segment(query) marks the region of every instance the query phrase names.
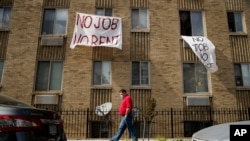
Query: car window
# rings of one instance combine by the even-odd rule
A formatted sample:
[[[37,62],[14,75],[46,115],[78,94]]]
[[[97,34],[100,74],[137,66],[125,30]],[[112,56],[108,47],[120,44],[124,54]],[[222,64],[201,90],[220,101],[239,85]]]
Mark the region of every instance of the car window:
[[[17,100],[5,95],[0,95],[0,104],[2,105],[6,105],[17,106],[21,107],[34,108],[28,104],[25,103]]]

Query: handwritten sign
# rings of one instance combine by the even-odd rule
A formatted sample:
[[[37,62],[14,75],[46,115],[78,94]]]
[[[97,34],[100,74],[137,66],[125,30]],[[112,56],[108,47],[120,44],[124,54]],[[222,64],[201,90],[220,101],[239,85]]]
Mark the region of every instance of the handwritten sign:
[[[122,49],[122,23],[121,18],[112,17],[104,16],[93,15],[81,13],[76,13],[75,27],[74,30],[71,43],[70,48],[74,49],[76,45],[91,46],[100,46],[115,47],[121,49]]]
[[[208,71],[212,72],[212,73],[217,71],[218,69],[216,62],[215,47],[211,41],[205,37],[201,36],[182,36],[182,39],[190,46],[192,50],[204,65]]]

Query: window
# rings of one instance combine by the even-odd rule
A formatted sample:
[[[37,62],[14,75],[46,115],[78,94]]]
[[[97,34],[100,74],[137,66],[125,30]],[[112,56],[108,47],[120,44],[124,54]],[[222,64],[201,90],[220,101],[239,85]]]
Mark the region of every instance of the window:
[[[5,8],[1,7],[0,8],[0,28],[8,28],[10,23],[11,13],[11,8],[9,7],[3,7]]]
[[[53,34],[66,34],[66,28],[68,16],[68,9],[46,9],[45,8],[44,13],[42,28],[42,35]]]
[[[197,63],[185,63],[183,64],[183,68],[184,86],[184,93],[191,93],[204,92],[208,92],[208,86],[207,71],[203,64]]]
[[[144,122],[142,121],[135,121],[134,124],[135,130],[137,134],[138,138],[146,137],[145,138],[151,137],[150,136],[150,128],[149,130],[150,126],[150,122],[145,122],[145,132],[143,137],[144,128]]]
[[[63,67],[63,61],[40,61],[38,62],[36,78],[35,90],[41,91],[56,90],[61,90],[62,77]]]
[[[180,16],[180,23],[181,35],[192,36],[202,36],[204,35],[203,26],[203,19],[202,12],[196,11],[181,11],[179,12]]]
[[[227,12],[228,24],[229,32],[243,32],[243,27],[242,16],[242,12]]]
[[[148,16],[147,9],[132,9],[132,21],[131,26],[132,24],[132,29],[147,29],[148,27]]]
[[[0,84],[2,82],[2,78],[3,72],[4,61],[2,60],[0,60]]]
[[[93,77],[93,84],[96,85],[110,85],[111,77],[111,62],[109,61],[94,61]]]
[[[184,121],[184,137],[190,137],[196,132],[200,130],[213,125],[211,121]]]
[[[240,64],[236,63],[238,64],[234,64],[234,66],[235,80],[236,86],[240,86],[249,87],[250,85],[250,64],[244,63]]]
[[[133,61],[132,64],[132,85],[148,85],[149,83],[149,66],[148,62],[142,61],[141,62],[137,61]]]
[[[99,121],[101,122],[95,121],[97,122],[92,122],[91,127],[92,125],[91,132],[92,130],[91,134],[91,138],[107,138],[109,137],[109,133],[110,129],[109,130],[109,125],[108,123],[110,122],[103,121]]]
[[[96,11],[97,16],[98,15],[105,16],[112,16],[112,9],[110,8],[97,8]]]

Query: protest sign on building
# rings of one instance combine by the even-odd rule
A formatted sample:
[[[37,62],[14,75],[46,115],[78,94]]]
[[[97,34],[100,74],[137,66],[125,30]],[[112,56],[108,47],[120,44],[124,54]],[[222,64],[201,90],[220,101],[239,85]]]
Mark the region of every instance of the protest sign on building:
[[[215,46],[213,44],[208,38],[202,36],[182,36],[182,38],[189,46],[196,55],[204,65],[209,72],[215,72],[219,69],[218,68],[216,64]]]
[[[122,22],[121,18],[114,17],[102,16],[88,14],[80,13],[76,13],[76,18],[74,32],[72,38],[71,45],[70,43],[70,48],[74,49],[76,45],[83,46],[93,46],[91,47],[100,46],[113,47],[117,48],[122,49]]]

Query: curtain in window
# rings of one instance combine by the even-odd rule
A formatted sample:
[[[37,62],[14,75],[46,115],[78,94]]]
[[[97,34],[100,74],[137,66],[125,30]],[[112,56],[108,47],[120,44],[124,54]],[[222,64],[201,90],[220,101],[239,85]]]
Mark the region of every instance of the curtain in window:
[[[196,82],[197,92],[208,92],[208,84],[207,75],[207,71],[203,64],[196,64]]]
[[[7,27],[5,28],[9,27],[9,25],[11,17],[10,18],[11,14],[11,8],[4,8],[5,10],[4,9],[3,22],[3,27]]]
[[[0,28],[4,27],[3,26],[3,21],[4,9],[2,8],[0,8]]]
[[[52,33],[57,34],[65,34],[66,32],[66,28],[68,16],[68,10],[66,9],[57,9],[56,12],[56,14],[54,28],[54,32]]]
[[[184,92],[186,93],[190,93],[194,92],[192,93],[196,92],[196,88],[195,84],[196,86],[195,77],[195,68],[194,64],[189,64],[185,63],[184,65],[183,63],[183,69],[184,85]]]
[[[132,27],[133,29],[140,28],[139,21],[139,10],[137,9],[133,9],[132,12],[132,21],[131,19],[132,23]]]
[[[235,82],[236,86],[243,86],[243,83],[241,69],[241,65],[239,64],[234,64],[234,70],[235,78]]]
[[[96,85],[100,85],[101,83],[101,78],[102,70],[102,66],[101,68],[102,63],[100,61],[96,62],[98,61],[94,62],[94,69],[93,80],[93,84]]]
[[[207,75],[207,71],[203,64],[183,63],[183,68],[184,86],[184,92],[187,93],[205,92],[208,92],[208,84]]]
[[[142,62],[141,65],[141,84],[149,84],[149,83],[148,74],[149,76],[148,71],[148,62]]]
[[[36,78],[36,83],[35,90],[47,90],[48,86],[49,78],[49,70],[50,64],[47,60],[47,62],[43,61],[42,61],[38,62],[38,64]]]
[[[139,85],[140,83],[140,62],[132,62],[132,85]]]
[[[43,25],[42,30],[42,34],[53,34],[54,23],[55,11],[56,10],[48,9],[50,10],[46,9],[44,12]]]
[[[2,80],[3,71],[4,61],[0,61],[0,84]]]
[[[105,15],[104,10],[103,8],[100,8],[96,9],[96,14],[102,16],[104,16]]]
[[[63,70],[62,72],[63,68],[63,63],[61,62],[52,62],[51,67],[50,81],[50,85],[49,90],[61,90],[62,74]]]
[[[145,30],[147,27],[147,9],[140,9],[140,16],[139,14],[140,18],[140,28],[144,28]]]
[[[109,61],[103,61],[102,68],[102,84],[110,84],[110,80],[111,68],[111,62]]]
[[[203,25],[202,12],[191,12],[191,19],[192,23],[191,21],[192,27],[192,35],[195,36],[203,36],[204,34],[203,29]]]
[[[241,66],[243,81],[243,85],[246,86],[250,86],[250,78],[249,71],[250,73],[249,69],[249,65],[247,64],[242,64]]]
[[[9,26],[10,20],[11,16],[10,18],[11,14],[11,8],[7,7],[3,8],[0,8],[0,28],[8,28]]]
[[[235,24],[236,32],[243,32],[243,30],[242,17],[241,12],[235,12],[234,17],[235,15]]]
[[[102,16],[112,16],[112,9],[110,8],[97,8],[96,10],[96,14]]]

